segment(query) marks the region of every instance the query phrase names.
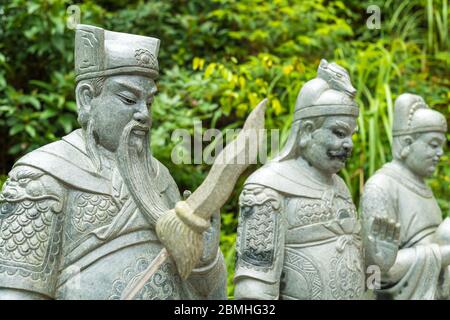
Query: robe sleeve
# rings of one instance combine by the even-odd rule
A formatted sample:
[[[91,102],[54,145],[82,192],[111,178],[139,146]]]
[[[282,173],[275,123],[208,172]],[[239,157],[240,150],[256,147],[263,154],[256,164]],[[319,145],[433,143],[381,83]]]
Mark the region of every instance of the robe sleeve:
[[[433,300],[437,298],[438,286],[441,267],[441,259],[439,247],[435,244],[429,244],[427,245],[420,245],[413,247],[414,260],[407,272],[397,283],[391,285],[391,286],[377,291],[378,297],[382,299],[409,300]]]

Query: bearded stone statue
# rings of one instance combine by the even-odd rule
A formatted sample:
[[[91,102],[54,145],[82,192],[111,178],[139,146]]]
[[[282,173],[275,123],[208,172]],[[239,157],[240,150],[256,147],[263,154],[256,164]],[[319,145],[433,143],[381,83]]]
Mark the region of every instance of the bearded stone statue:
[[[26,155],[16,162],[0,195],[0,299],[120,299],[123,294],[150,265],[163,247],[155,232],[155,223],[166,208],[174,208],[180,197],[176,184],[166,168],[152,156],[149,146],[151,123],[150,108],[157,90],[155,80],[158,75],[158,54],[160,41],[154,38],[108,31],[94,26],[77,25],[75,43],[76,99],[78,110],[78,120],[81,127],[58,141],[42,147]],[[144,285],[135,298],[140,299],[226,299],[226,268],[219,248],[220,220],[218,214],[213,215],[210,227],[204,234],[203,252],[200,261],[186,280],[180,278],[172,261],[168,259]]]
[[[356,129],[359,110],[353,98],[356,92],[345,69],[336,64],[321,60],[316,78],[309,81],[302,87],[298,96],[290,135],[285,146],[278,156],[251,175],[246,182],[240,198],[240,213],[237,246],[237,264],[235,276],[236,287],[235,296],[240,299],[365,299],[365,264],[360,225],[351,195],[345,183],[337,174],[344,167],[353,147],[352,136]],[[375,236],[380,243],[392,241],[381,231]],[[390,221],[381,221],[382,226],[390,225]]]
[[[450,220],[442,220],[442,213],[432,192],[424,180],[433,174],[443,152],[443,147],[446,141],[447,124],[444,116],[438,112],[429,108],[421,96],[405,93],[396,98],[394,111],[392,161],[386,164],[373,175],[366,183],[361,201],[361,208],[364,230],[380,229],[375,219],[379,218],[390,219],[400,224],[398,243],[392,246],[382,246],[377,254],[372,251],[377,242],[368,232],[364,232],[368,255],[390,258],[384,260],[393,260],[394,265],[383,272],[381,279],[381,288],[375,292],[379,299],[450,299],[449,267],[450,261]],[[394,230],[389,231],[394,236]]]

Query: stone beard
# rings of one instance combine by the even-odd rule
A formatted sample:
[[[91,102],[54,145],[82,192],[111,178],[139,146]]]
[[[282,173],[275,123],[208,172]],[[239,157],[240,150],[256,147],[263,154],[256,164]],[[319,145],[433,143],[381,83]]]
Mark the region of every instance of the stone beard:
[[[151,128],[149,124],[143,124],[135,120],[131,120],[124,128],[120,138],[118,147],[114,154],[114,159],[110,160],[106,159],[102,152],[103,147],[100,147],[96,138],[93,121],[89,121],[87,130],[84,134],[87,144],[86,148],[88,153],[99,171],[106,170],[103,167],[105,162],[111,161],[110,165],[116,166],[130,193],[140,208],[144,211],[148,218],[150,223],[154,226],[159,216],[169,209],[160,199],[151,183],[156,173],[151,160],[152,156],[150,146],[150,132]]]
[[[127,184],[128,188],[135,188],[130,192],[138,194],[144,194],[146,184],[142,181],[151,181],[149,172],[155,172],[151,166],[150,157],[149,138],[148,136],[149,128],[143,126],[136,121],[132,120],[124,129],[117,152],[117,165],[122,177],[126,177]]]
[[[155,225],[161,214],[174,207],[180,199],[179,191],[167,168],[151,155],[149,146],[150,122],[147,108],[153,97],[154,80],[158,72],[156,56],[160,41],[152,38],[113,32],[87,25],[79,25],[76,32],[75,65],[77,86],[76,93],[80,123],[84,129],[77,129],[60,140],[37,149],[18,160],[11,171],[0,195],[0,299],[121,299],[139,280],[163,248],[156,234]],[[136,295],[135,299],[226,299],[226,268],[218,245],[220,230],[220,221],[215,214],[210,229],[204,233],[205,249],[200,261],[187,280],[181,279],[172,260],[165,261]],[[91,82],[81,80],[104,79],[102,88],[97,95]]]
[[[151,155],[149,146],[150,142],[149,136],[150,130],[149,126],[144,126],[133,119],[124,129],[116,155],[117,159],[117,166],[127,186],[141,210],[143,209],[154,226],[159,216],[168,210],[160,200],[159,195],[156,194],[151,184],[152,178],[151,173],[155,174],[155,170],[152,165],[151,160]]]

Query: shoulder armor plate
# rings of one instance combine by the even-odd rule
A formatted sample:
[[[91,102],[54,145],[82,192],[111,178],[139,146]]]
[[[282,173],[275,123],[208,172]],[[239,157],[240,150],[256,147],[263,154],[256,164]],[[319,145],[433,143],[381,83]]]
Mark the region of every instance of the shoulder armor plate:
[[[57,181],[36,169],[22,166],[13,169],[3,187],[0,197],[0,287],[5,286],[16,288],[27,289],[49,295],[52,287],[50,277],[56,269],[57,257],[60,250],[61,239],[62,217],[63,200],[64,196],[63,190]]]

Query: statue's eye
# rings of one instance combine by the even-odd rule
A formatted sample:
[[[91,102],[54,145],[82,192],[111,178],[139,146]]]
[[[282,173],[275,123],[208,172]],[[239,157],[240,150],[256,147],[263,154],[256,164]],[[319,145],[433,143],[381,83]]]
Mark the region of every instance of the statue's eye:
[[[119,97],[125,104],[130,105],[136,104],[136,100],[135,102],[132,98],[131,100],[130,98],[123,95],[118,95]]]
[[[19,185],[22,186],[27,185],[30,180],[29,178],[20,178],[18,181]]]
[[[342,78],[342,74],[337,73],[335,74],[338,78]]]
[[[337,137],[341,139],[344,138],[345,138],[346,134],[341,130],[333,130],[333,132]]]

